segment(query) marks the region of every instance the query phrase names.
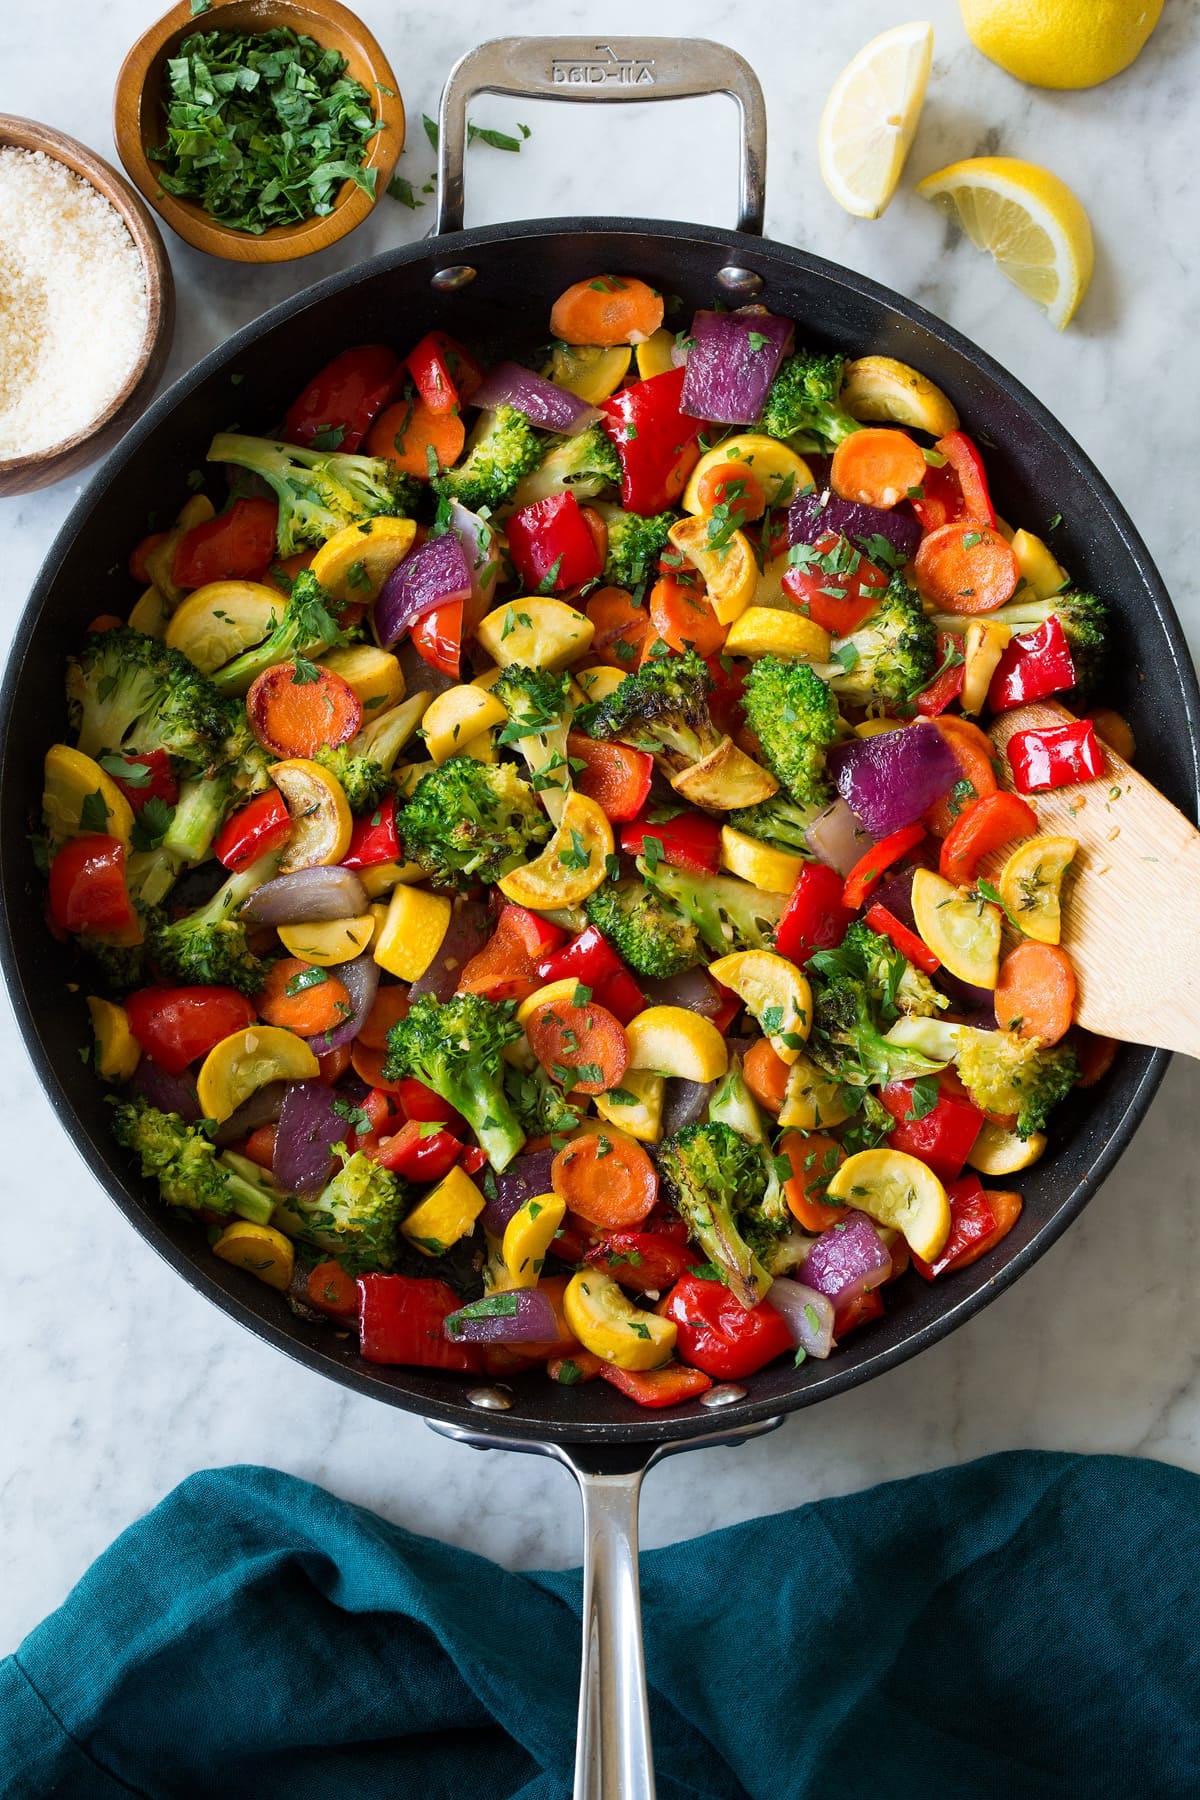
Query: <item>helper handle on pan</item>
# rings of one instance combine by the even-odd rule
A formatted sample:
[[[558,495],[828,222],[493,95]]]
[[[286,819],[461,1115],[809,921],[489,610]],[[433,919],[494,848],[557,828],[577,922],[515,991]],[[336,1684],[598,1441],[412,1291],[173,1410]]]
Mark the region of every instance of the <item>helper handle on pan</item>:
[[[584,1523],[582,1656],[573,1800],[656,1800],[640,1607],[638,1564],[638,1505],[642,1480],[648,1469],[671,1454],[693,1449],[738,1444],[775,1429],[784,1422],[777,1417],[660,1446],[570,1446],[544,1441],[509,1438],[427,1420],[434,1432],[479,1449],[504,1449],[552,1457],[571,1471],[581,1490]]]
[[[464,228],[464,161],[468,103],[481,92],[566,101],[617,103],[667,100],[722,93],[736,101],[742,129],[738,230],[762,236],[764,222],[767,133],[764,101],[759,81],[748,63],[731,48],[705,39],[611,38],[599,43],[593,38],[513,37],[490,40],[467,54],[453,68],[443,91],[439,116],[438,235]]]

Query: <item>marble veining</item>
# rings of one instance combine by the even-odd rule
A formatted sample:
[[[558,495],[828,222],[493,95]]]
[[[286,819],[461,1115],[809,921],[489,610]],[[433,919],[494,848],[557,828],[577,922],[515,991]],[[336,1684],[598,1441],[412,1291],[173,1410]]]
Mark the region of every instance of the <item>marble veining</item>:
[[[826,195],[815,168],[816,119],[833,76],[863,40],[905,16],[883,0],[819,10],[813,0],[767,13],[717,0],[511,1],[501,12],[476,0],[421,10],[390,0],[356,0],[395,63],[412,125],[403,169],[419,188],[431,165],[419,116],[434,111],[443,75],[463,50],[498,32],[692,33],[731,42],[759,69],[771,119],[767,231],[907,292],[974,338],[1054,409],[1113,482],[1146,538],[1195,643],[1200,633],[1194,574],[1200,552],[1195,321],[1198,249],[1190,218],[1200,133],[1193,99],[1200,77],[1198,0],[1174,0],[1137,67],[1091,94],[1058,94],[1025,89],[969,49],[954,0],[931,0],[936,72],[909,170],[913,179],[959,156],[995,151],[1040,159],[1073,183],[1090,209],[1098,242],[1097,275],[1077,321],[1061,338],[906,186],[881,223],[850,220]],[[580,1552],[577,1506],[563,1473],[539,1459],[467,1451],[294,1365],[249,1336],[183,1285],[113,1210],[53,1120],[5,1010],[0,1017],[0,1174],[4,1219],[0,1290],[0,1519],[7,1557],[0,1597],[0,1654],[12,1648],[121,1528],[195,1468],[242,1461],[269,1463],[312,1479],[408,1525],[523,1567],[569,1564]],[[805,1413],[757,1444],[670,1460],[645,1485],[642,1538],[649,1546],[872,1482],[1019,1445],[1148,1454],[1200,1469],[1200,1181],[1200,1072],[1177,1060],[1133,1149],[1075,1227],[1017,1287],[963,1331],[872,1385]],[[468,222],[591,211],[732,222],[735,196],[733,111],[720,99],[602,114],[491,98],[473,109],[481,123],[534,128],[520,158],[477,148],[468,161]],[[46,1],[0,29],[0,108],[57,124],[109,156],[111,86],[125,48],[161,8],[161,0]],[[364,228],[322,256],[261,272],[214,262],[170,238],[180,297],[171,378],[261,310],[333,270],[427,231],[432,216],[384,201]],[[7,642],[36,569],[79,488],[75,482],[0,504],[1,630]]]

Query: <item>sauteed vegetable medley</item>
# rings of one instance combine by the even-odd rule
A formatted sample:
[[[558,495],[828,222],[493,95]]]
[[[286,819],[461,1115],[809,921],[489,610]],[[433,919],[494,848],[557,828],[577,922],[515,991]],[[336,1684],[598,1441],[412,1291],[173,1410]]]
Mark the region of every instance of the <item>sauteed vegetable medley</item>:
[[[469,348],[434,330],[400,359],[381,344],[348,348],[317,374],[267,436],[219,434],[175,525],[134,547],[129,568],[144,590],[126,619],[100,616],[67,664],[69,738],[47,752],[42,833],[51,929],[78,944],[98,1076],[112,1085],[114,1133],[168,1206],[194,1214],[216,1255],[284,1293],[294,1309],[357,1327],[364,1359],[500,1377],[540,1369],[564,1385],[603,1377],[642,1406],[670,1406],[781,1358],[824,1357],[885,1308],[884,1288],[907,1271],[937,1281],[988,1253],[1020,1218],[1013,1179],[1044,1152],[1049,1115],[1075,1084],[1100,1079],[1116,1048],[1073,1025],[1074,975],[1060,943],[1061,891],[1076,843],[1038,830],[1037,791],[1104,777],[1103,737],[1128,754],[1128,729],[1114,713],[1080,714],[1104,656],[1105,605],[1075,588],[1045,541],[996,517],[982,454],[937,386],[899,361],[802,347],[789,321],[759,308],[698,312],[685,331],[665,327],[663,298],[632,276],[597,275],[557,299],[543,358],[482,367]],[[1001,760],[985,731],[990,716],[1053,693],[1070,695],[1068,723],[1017,734]]]

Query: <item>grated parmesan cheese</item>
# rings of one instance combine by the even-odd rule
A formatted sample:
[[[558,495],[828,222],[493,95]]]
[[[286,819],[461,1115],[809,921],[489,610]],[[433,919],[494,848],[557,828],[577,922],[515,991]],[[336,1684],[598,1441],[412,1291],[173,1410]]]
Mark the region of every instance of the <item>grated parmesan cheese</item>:
[[[116,397],[137,360],[147,327],[147,300],[141,260],[122,218],[105,197],[66,166],[43,153],[8,147],[0,150],[0,460],[51,448],[85,430]]]

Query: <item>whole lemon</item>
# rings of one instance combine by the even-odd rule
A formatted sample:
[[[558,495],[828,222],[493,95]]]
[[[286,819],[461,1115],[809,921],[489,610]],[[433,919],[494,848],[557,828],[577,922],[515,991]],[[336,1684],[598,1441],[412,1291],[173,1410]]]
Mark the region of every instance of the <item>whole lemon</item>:
[[[1082,89],[1102,83],[1128,67],[1140,53],[1161,16],[1163,0],[960,0],[960,8],[969,37],[976,48],[1012,75],[1028,83],[1054,89]]]

